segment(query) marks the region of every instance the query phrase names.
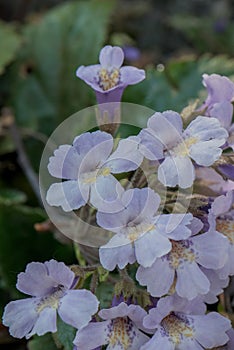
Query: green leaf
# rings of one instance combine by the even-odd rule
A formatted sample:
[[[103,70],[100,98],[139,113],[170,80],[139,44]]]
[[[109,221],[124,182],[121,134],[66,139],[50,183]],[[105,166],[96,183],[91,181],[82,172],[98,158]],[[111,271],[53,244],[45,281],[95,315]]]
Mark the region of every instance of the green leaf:
[[[11,189],[4,188],[0,189],[0,205],[3,204],[9,206],[7,205],[19,204],[24,203],[26,200],[27,199],[25,193],[22,192],[18,190],[12,189]]]
[[[94,94],[91,89],[75,75],[76,69],[81,65],[86,65],[98,63],[98,54],[105,41],[108,21],[114,5],[112,0],[92,0],[71,2],[54,8],[36,22],[28,25],[24,31],[24,39],[26,43],[22,50],[22,54],[12,75],[12,82],[15,86],[11,97],[11,101],[15,108],[17,119],[21,124],[33,127],[49,133],[64,119],[75,112],[95,102]]]
[[[16,32],[13,26],[9,24],[7,24],[2,21],[0,21],[0,74],[4,73],[5,68],[16,56],[17,50],[18,50],[21,43],[21,39],[19,35]]]
[[[61,342],[62,346],[63,344],[64,350],[73,350],[74,346],[73,343],[76,333],[77,330],[71,326],[65,323],[59,318],[58,317],[57,326],[57,330],[58,328],[57,334],[57,338],[60,344]]]
[[[53,340],[53,338],[51,334],[46,334],[43,336],[35,336],[34,339],[30,340],[27,345],[28,349],[31,350],[40,350],[44,349],[49,350],[56,350],[58,349],[55,344]]]
[[[96,295],[98,299],[100,302],[100,308],[109,308],[111,305],[112,297],[113,299],[114,288],[112,284],[105,282],[103,282],[99,284],[97,288]]]

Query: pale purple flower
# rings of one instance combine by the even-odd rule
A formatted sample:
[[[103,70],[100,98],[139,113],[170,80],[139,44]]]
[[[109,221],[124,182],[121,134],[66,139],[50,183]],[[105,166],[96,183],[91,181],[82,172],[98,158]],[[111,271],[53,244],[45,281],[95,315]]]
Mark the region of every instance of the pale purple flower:
[[[234,91],[234,84],[229,78],[215,74],[207,75],[209,74],[203,74],[203,85],[207,88],[208,94],[207,98],[202,107],[206,107],[206,115],[208,116],[217,118],[222,126],[228,131],[229,135],[227,142],[227,146],[231,147],[234,151],[234,124],[232,123],[233,111]]]
[[[177,185],[183,188],[187,188],[192,186],[195,176],[195,171],[192,159],[197,165],[208,166],[213,164],[220,156],[222,152],[221,146],[224,144],[228,135],[226,130],[222,127],[217,119],[207,117],[199,116],[190,123],[187,128],[183,131],[183,126],[182,119],[178,113],[171,111],[167,111],[162,113],[155,113],[148,121],[147,128],[142,130],[139,135],[141,139],[141,146],[144,145],[146,150],[144,154],[146,158],[153,160],[158,159],[163,159],[158,169],[158,179],[166,186],[173,187]]]
[[[213,168],[203,167],[198,167],[196,170],[196,178],[197,178],[202,181],[202,184],[210,188],[210,189],[218,194],[222,194],[232,190],[234,189],[234,181],[228,180],[225,181],[220,174],[217,173]]]
[[[160,202],[160,197],[151,188],[145,188],[141,189],[132,189],[125,191],[121,198],[122,204],[122,210],[114,213],[104,213],[100,211],[97,212],[97,221],[98,225],[105,229],[115,233],[115,234],[108,243],[99,249],[100,260],[103,267],[109,270],[113,270],[118,265],[122,270],[128,263],[132,264],[136,261],[140,264],[145,267],[151,266],[157,257],[167,254],[171,249],[171,244],[170,239],[185,239],[189,237],[191,232],[187,225],[189,225],[192,219],[192,214],[174,214],[156,215],[157,210]]]
[[[169,293],[173,287],[179,296],[191,300],[198,296],[207,294],[210,290],[211,284],[206,274],[202,271],[201,266],[210,269],[218,269],[223,267],[227,259],[227,252],[228,246],[227,239],[216,232],[210,232],[199,234],[203,225],[200,220],[194,218],[191,226],[192,234],[186,239],[181,240],[173,238],[171,241],[172,247],[169,252],[156,259],[152,266],[148,267],[140,266],[137,271],[136,278],[141,285],[146,285],[149,293],[155,297],[160,297]]]
[[[159,300],[156,307],[150,310],[148,315],[144,318],[143,325],[147,328],[152,329],[156,329],[155,333],[151,339],[142,346],[140,350],[153,350],[157,349],[170,350],[202,350],[211,348],[226,344],[229,339],[226,332],[231,329],[231,324],[228,319],[215,312],[211,312],[205,315],[203,314],[198,314],[197,305],[181,298],[168,296]]]
[[[229,191],[226,195],[222,195],[216,198],[211,206],[208,216],[208,220],[210,227],[210,231],[215,231],[219,234],[227,238],[228,244],[228,259],[223,268],[219,270],[220,278],[225,279],[230,275],[234,275],[234,210],[232,208],[234,201],[234,191]]]
[[[88,324],[92,317],[98,310],[99,303],[96,297],[88,290],[74,290],[76,279],[74,274],[63,262],[59,262],[51,260],[44,263],[34,262],[28,264],[25,272],[18,274],[17,289],[22,292],[31,296],[31,298],[23,299],[15,301],[11,301],[5,308],[3,316],[3,324],[9,327],[10,334],[17,338],[23,338],[25,335],[27,339],[36,334],[40,336],[48,332],[56,333],[57,329],[56,321],[57,312],[64,322],[76,328],[82,327]]]
[[[83,80],[89,85],[93,88],[96,93],[96,97],[99,104],[109,102],[118,102],[121,100],[122,94],[124,90],[128,85],[132,85],[141,82],[145,77],[145,71],[141,69],[135,67],[127,66],[121,67],[123,63],[124,57],[123,51],[120,47],[107,45],[101,51],[99,57],[100,64],[93,65],[85,67],[86,66],[82,66],[77,69],[76,75]]]
[[[229,282],[229,278],[221,279],[217,270],[207,269],[201,266],[200,267],[201,271],[205,274],[208,279],[210,283],[210,288],[209,292],[205,295],[203,297],[204,302],[208,304],[213,304],[218,302],[219,300],[217,296],[218,296],[223,293],[224,289],[228,286]]]
[[[51,175],[67,181],[52,184],[47,193],[46,199],[49,205],[54,206],[61,206],[64,211],[71,211],[79,208],[89,202],[93,205],[103,210],[114,211],[118,208],[118,199],[124,189],[112,174],[135,170],[142,161],[142,156],[135,151],[135,143],[128,139],[120,141],[116,150],[112,153],[114,141],[112,136],[105,132],[97,131],[91,133],[87,132],[75,138],[73,145],[62,145],[54,152],[54,156],[50,157],[48,168]]]
[[[139,305],[128,305],[123,302],[116,306],[109,309],[104,309],[99,312],[99,316],[105,321],[99,322],[91,322],[85,327],[78,331],[74,343],[79,350],[94,350],[97,346],[108,345],[107,350],[118,350],[122,349],[129,350],[140,350],[141,346],[146,343],[150,338],[140,330],[146,331],[142,323],[144,317],[148,314]]]

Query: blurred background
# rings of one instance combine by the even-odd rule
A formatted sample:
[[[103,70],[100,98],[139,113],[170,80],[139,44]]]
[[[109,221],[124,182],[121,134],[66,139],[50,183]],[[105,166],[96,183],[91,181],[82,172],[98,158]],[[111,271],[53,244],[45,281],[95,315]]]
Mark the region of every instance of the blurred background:
[[[99,50],[106,44],[122,46],[125,53],[125,63],[146,69],[148,78],[138,85],[126,88],[122,99],[127,102],[137,103],[159,111],[170,109],[180,112],[184,107],[197,98],[203,100],[206,94],[202,85],[202,74],[215,72],[234,78],[234,0],[88,0],[84,1],[54,0],[0,0],[0,315],[4,306],[10,300],[21,296],[15,288],[17,274],[25,269],[26,264],[31,261],[43,261],[53,258],[72,265],[76,260],[72,244],[55,232],[49,223],[40,201],[38,189],[38,171],[42,152],[48,137],[62,121],[75,112],[95,103],[95,96],[91,89],[74,75],[78,66],[98,63]],[[17,342],[9,337],[5,328],[0,325],[0,346],[6,349],[26,349],[25,341]],[[34,339],[26,346],[31,350],[42,349],[43,344]],[[50,343],[46,335],[44,346],[49,350],[54,350],[54,344]],[[67,344],[63,349],[70,350],[71,345]]]

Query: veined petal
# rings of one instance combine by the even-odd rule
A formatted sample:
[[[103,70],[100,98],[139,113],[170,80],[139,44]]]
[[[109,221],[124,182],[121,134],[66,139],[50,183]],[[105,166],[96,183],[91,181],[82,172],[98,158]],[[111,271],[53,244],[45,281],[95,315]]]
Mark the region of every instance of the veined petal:
[[[174,240],[181,240],[186,239],[191,236],[191,228],[190,226],[194,218],[193,217],[191,213],[186,213],[188,214],[164,214],[160,215],[155,218],[155,222],[156,226],[160,233],[161,233],[167,237]]]
[[[210,117],[198,116],[191,122],[184,132],[184,135],[186,135],[186,137],[194,137],[201,141],[207,141],[213,139],[217,139],[221,140],[225,139],[224,140],[223,144],[228,136],[228,134],[225,128],[221,127],[221,125],[218,119]]]
[[[61,285],[69,289],[72,286],[75,276],[74,272],[70,270],[70,268],[66,266],[63,262],[57,262],[56,260],[52,259],[50,261],[46,261],[44,264],[48,270],[48,272],[49,276],[53,279],[56,284],[53,286],[58,287],[56,286]],[[43,280],[43,285],[44,283],[44,278]]]
[[[168,337],[162,335],[163,331],[157,330],[153,337],[145,344],[142,346],[140,350],[153,350],[157,349],[170,350],[175,350],[175,345],[170,341]]]
[[[124,58],[124,54],[123,51],[120,47],[107,45],[100,51],[99,60],[102,67],[103,68],[111,69],[112,68],[119,68],[122,66]]]
[[[40,336],[44,335],[45,333],[50,332],[54,333],[57,331],[57,327],[56,323],[57,315],[56,309],[51,307],[47,307],[41,311],[37,320],[30,333],[26,335],[26,339],[29,339],[32,335],[36,334]]]
[[[68,212],[79,208],[87,203],[89,195],[89,186],[81,186],[78,181],[70,180],[72,181],[68,181],[57,183],[51,185],[47,192],[46,199],[47,203],[52,206],[61,206],[64,211]]]
[[[36,312],[36,308],[37,302],[40,298],[28,298],[23,300],[12,301],[6,305],[3,315],[2,321],[4,325],[9,327],[10,334],[14,337],[18,338],[22,338],[28,334],[32,329],[38,317],[38,313]]]
[[[152,160],[156,160],[164,158],[163,153],[163,145],[159,140],[156,135],[155,136],[150,128],[145,128],[140,131],[139,135],[140,141],[139,146],[139,150],[147,159]]]
[[[99,253],[100,261],[103,267],[108,270],[110,271],[114,270],[117,265],[121,269],[123,269],[128,263],[133,264],[136,260],[134,249],[129,239],[125,237],[123,236],[125,235],[116,234],[107,244],[101,247],[100,246]]]
[[[135,248],[135,252],[136,258],[138,263],[144,267],[149,267],[154,263],[157,258],[162,256],[166,254],[170,251],[172,246],[170,240],[166,237],[162,235],[156,230],[151,230],[153,231],[146,232],[143,236],[134,241]]]
[[[99,70],[100,72],[101,66],[100,64],[96,64],[96,65],[85,66],[81,66],[77,69],[76,74],[77,77],[81,79],[87,84],[93,88],[94,90],[103,91],[101,87],[98,84]]]
[[[98,311],[98,307],[99,303],[95,295],[89,291],[84,289],[82,290],[70,290],[66,292],[65,296],[61,298],[60,303],[58,310],[59,315],[65,323],[69,324],[78,329],[84,326],[86,326],[91,319],[94,314]]]
[[[204,294],[208,293],[210,285],[210,283],[206,276],[203,273],[199,268],[196,262],[187,263],[185,262],[176,270],[177,274],[176,291],[178,295],[189,300],[193,299],[200,294]]]
[[[137,281],[143,286],[147,286],[147,290],[152,296],[156,297],[160,297],[167,294],[172,284],[174,279],[175,271],[170,267],[169,262],[165,259],[158,258],[151,267],[145,268],[143,266],[139,266],[136,276]]]
[[[110,327],[110,321],[105,321],[101,322],[91,322],[85,327],[79,330],[77,333],[73,343],[77,346],[78,349],[94,350],[95,349],[99,346],[100,346],[108,344],[109,339],[109,335],[108,335],[110,331],[108,328]]]
[[[199,165],[206,166],[210,166],[217,160],[218,160],[222,153],[222,149],[220,147],[225,143],[225,139],[213,139],[215,140],[211,140],[202,142],[203,141],[197,142],[198,143],[192,145],[189,152],[190,157]]]
[[[124,86],[137,84],[138,83],[145,79],[145,72],[143,69],[139,69],[135,67],[129,66],[125,66],[120,68],[120,76],[121,82]]]

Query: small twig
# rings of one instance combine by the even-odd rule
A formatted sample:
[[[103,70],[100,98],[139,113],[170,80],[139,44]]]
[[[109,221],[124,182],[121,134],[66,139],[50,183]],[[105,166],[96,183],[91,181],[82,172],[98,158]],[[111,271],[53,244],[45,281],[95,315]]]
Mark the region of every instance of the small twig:
[[[22,139],[17,126],[15,122],[15,118],[10,108],[4,108],[2,111],[2,115],[5,120],[4,126],[8,127],[12,137],[12,139],[15,145],[18,156],[18,161],[34,192],[37,198],[39,203],[42,205],[41,195],[40,194],[38,177],[37,175],[34,171],[31,165],[27,155],[23,144]]]

